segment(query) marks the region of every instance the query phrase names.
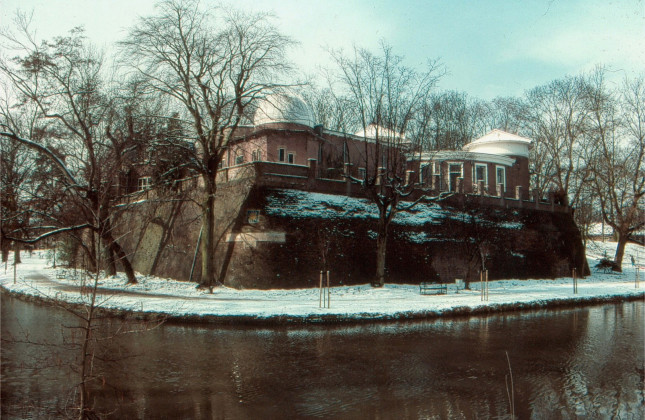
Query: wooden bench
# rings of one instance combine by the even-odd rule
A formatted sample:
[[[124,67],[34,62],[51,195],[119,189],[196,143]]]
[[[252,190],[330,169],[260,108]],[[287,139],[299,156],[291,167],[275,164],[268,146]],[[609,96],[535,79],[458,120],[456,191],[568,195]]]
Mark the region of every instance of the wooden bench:
[[[420,290],[420,294],[424,295],[437,294],[447,294],[447,285],[438,283],[422,282],[419,286]]]
[[[57,270],[56,274],[56,278],[59,279],[65,279],[66,277],[66,272],[63,270]]]

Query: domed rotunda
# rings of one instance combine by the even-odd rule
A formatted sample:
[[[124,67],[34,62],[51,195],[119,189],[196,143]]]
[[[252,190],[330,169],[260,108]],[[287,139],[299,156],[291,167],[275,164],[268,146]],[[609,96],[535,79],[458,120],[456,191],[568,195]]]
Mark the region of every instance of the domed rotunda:
[[[310,106],[298,95],[292,92],[277,92],[269,95],[260,101],[260,104],[254,115],[253,122],[254,126],[259,126],[268,124],[287,123],[304,125],[313,128],[315,124],[315,120],[313,112]]]

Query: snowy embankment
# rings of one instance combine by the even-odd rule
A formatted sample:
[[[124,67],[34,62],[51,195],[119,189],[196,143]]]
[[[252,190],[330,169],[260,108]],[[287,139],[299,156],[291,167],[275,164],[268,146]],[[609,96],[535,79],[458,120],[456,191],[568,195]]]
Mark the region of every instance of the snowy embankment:
[[[447,295],[420,295],[418,285],[387,285],[383,288],[373,288],[368,285],[332,287],[330,291],[330,308],[320,308],[320,291],[316,289],[266,290],[239,290],[223,287],[216,288],[212,294],[195,288],[195,284],[139,275],[139,284],[127,285],[123,275],[99,279],[97,304],[100,308],[117,313],[132,312],[146,316],[164,316],[189,321],[258,323],[263,322],[316,322],[361,321],[381,319],[418,319],[453,314],[466,314],[573,304],[594,303],[644,298],[645,294],[645,248],[630,243],[626,251],[622,274],[607,274],[595,271],[593,267],[604,254],[613,255],[615,243],[590,243],[587,253],[592,275],[578,281],[578,292],[574,295],[572,278],[561,278],[553,280],[506,280],[489,282],[489,301],[482,301],[479,282],[471,284],[472,290],[456,290],[454,285],[449,285]],[[90,279],[84,279],[72,270],[53,269],[45,256],[47,251],[35,251],[32,256],[23,252],[23,263],[18,265],[15,284],[12,266],[0,272],[0,286],[11,294],[26,296],[45,301],[61,301],[73,304],[88,304],[90,296],[80,286],[92,284]],[[636,266],[641,266],[640,274],[641,284],[636,288],[636,268],[632,266],[631,255],[636,261]]]

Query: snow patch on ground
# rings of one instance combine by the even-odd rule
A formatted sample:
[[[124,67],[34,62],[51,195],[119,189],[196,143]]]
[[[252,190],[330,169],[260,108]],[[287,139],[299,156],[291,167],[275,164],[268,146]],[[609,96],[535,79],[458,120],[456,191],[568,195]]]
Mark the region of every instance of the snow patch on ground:
[[[350,319],[373,319],[397,317],[430,312],[439,313],[460,308],[476,309],[501,304],[528,304],[545,301],[620,296],[644,296],[645,281],[640,283],[640,288],[635,287],[636,266],[641,266],[640,279],[645,280],[645,249],[635,244],[627,244],[623,274],[607,274],[594,271],[593,266],[604,254],[613,255],[616,243],[591,242],[588,247],[588,259],[593,275],[578,281],[578,294],[573,295],[572,278],[560,278],[553,280],[503,280],[489,282],[489,300],[482,303],[478,283],[471,284],[472,290],[456,290],[454,284],[448,285],[448,295],[420,295],[418,285],[387,285],[382,288],[373,288],[368,285],[331,287],[331,308],[319,308],[319,289],[238,290],[219,286],[212,294],[195,288],[195,284],[167,279],[138,275],[139,284],[128,285],[122,273],[114,277],[101,277],[98,282],[98,305],[105,308],[160,313],[176,316],[187,315],[268,318],[279,317],[310,318],[320,316],[335,315]],[[72,270],[52,269],[44,251],[34,251],[32,257],[23,252],[23,263],[18,265],[15,284],[11,266],[0,272],[0,286],[8,291],[74,303],[88,303],[89,295],[81,293],[81,286],[88,286],[93,283]],[[632,254],[637,265],[630,265]]]

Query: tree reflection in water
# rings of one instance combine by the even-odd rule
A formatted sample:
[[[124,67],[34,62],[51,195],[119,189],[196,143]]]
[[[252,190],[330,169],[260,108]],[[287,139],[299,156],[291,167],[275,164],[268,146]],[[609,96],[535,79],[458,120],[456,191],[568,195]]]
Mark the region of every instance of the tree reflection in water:
[[[331,327],[316,326],[304,327],[248,328],[166,325],[146,333],[119,337],[112,345],[137,356],[99,367],[106,374],[106,385],[93,390],[97,405],[121,418],[167,417],[186,418],[365,418],[511,418],[505,378],[508,373],[507,352],[513,369],[515,414],[520,418],[552,418],[599,417],[644,418],[643,397],[644,304],[637,302],[564,310],[501,314],[492,316],[418,322]],[[3,343],[2,374],[2,412],[11,414],[55,412],[62,402],[59,392],[68,380],[64,367],[44,369],[36,378],[20,367],[32,358],[44,357],[40,348],[25,348],[26,344]],[[64,313],[2,296],[2,337],[9,336],[22,328],[53,341],[59,324],[74,322]]]

